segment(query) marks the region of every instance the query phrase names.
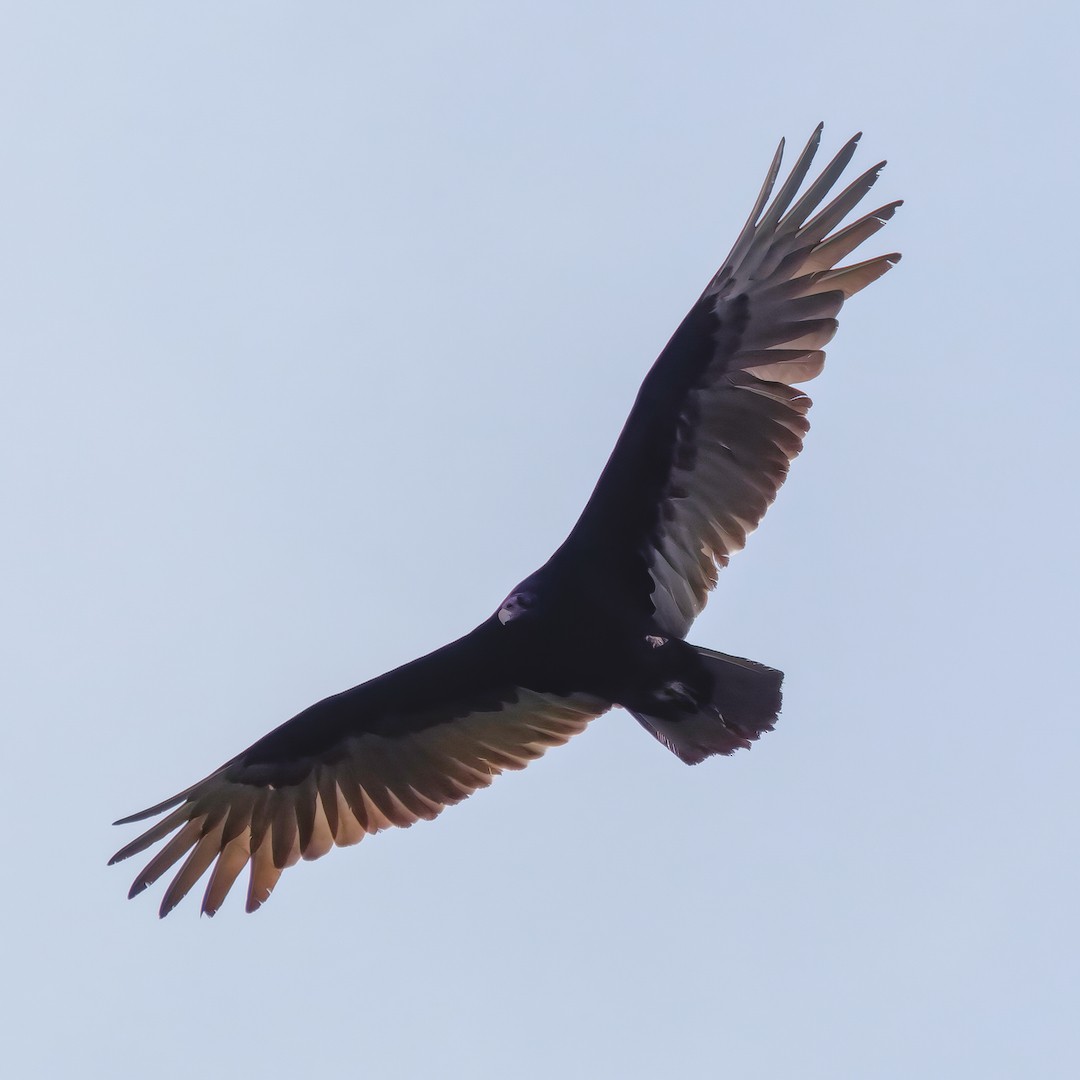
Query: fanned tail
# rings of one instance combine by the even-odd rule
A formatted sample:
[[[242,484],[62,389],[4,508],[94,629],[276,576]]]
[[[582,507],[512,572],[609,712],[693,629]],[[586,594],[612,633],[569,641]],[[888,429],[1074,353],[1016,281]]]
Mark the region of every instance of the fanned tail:
[[[763,733],[773,729],[781,707],[783,672],[752,661],[696,646],[696,655],[712,681],[710,699],[699,710],[674,719],[657,717],[634,710],[632,714],[649,732],[687,764],[696,764],[708,757],[718,754],[728,755],[740,748],[748,748]]]

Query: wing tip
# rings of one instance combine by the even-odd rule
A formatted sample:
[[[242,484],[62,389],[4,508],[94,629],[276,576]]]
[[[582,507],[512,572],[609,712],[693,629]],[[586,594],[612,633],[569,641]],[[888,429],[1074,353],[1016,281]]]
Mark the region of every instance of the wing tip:
[[[894,215],[897,209],[904,205],[904,200],[898,199],[884,205],[876,210],[872,211],[870,215],[882,224],[887,223]]]
[[[108,861],[107,865],[110,866],[116,865],[122,862],[144,850],[152,844],[141,844],[142,837],[140,836],[124,846],[113,854]]]
[[[148,808],[114,821],[112,826],[121,826],[136,823],[158,815],[180,804],[188,796],[189,789]]]

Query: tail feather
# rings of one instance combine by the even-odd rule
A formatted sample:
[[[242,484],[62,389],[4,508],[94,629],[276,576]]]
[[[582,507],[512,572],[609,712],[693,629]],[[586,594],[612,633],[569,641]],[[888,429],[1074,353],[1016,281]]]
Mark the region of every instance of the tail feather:
[[[696,710],[660,717],[633,710],[633,714],[643,727],[687,764],[696,764],[715,754],[729,755],[739,748],[748,748],[763,733],[773,729],[781,706],[783,673],[756,662],[695,646],[695,652],[711,683],[710,699]]]

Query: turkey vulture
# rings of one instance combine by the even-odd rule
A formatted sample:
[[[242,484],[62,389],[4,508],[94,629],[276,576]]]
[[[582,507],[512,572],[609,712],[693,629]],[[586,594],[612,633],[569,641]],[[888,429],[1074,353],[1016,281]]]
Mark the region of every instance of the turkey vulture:
[[[875,183],[884,161],[859,176],[826,203],[856,149],[856,134],[799,196],[820,140],[820,124],[772,200],[784,146],[781,142],[748,220],[729,255],[651,368],[595,489],[570,535],[544,566],[515,586],[491,616],[462,638],[428,655],[306,708],[190,788],[117,824],[166,815],[112,857],[116,863],[167,839],[138,876],[128,895],[135,896],[184,859],[164,893],[159,913],[164,917],[210,869],[201,911],[213,916],[244,867],[250,864],[247,911],[266,901],[285,868],[386,828],[431,819],[508,769],[520,769],[615,705],[626,709],[654,737],[689,764],[746,746],[773,727],[780,707],[782,673],[758,663],[689,644],[684,640],[723,567],[761,520],[802,446],[811,400],[795,386],[819,375],[842,302],[888,271],[901,257],[895,252],[844,266],[837,265],[886,223],[901,203],[891,202],[839,227]]]

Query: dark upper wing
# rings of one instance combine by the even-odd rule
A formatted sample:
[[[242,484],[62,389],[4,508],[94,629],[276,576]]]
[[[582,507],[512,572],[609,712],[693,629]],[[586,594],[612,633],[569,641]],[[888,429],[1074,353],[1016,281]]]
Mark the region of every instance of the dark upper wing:
[[[282,725],[200,782],[163,803],[116,823],[124,824],[172,811],[109,860],[126,859],[173,835],[136,878],[129,895],[135,896],[185,858],[163,895],[160,914],[168,914],[212,865],[202,905],[203,912],[214,915],[244,867],[250,864],[247,911],[265,902],[284,869],[302,858],[316,859],[334,847],[357,843],[367,834],[433,817],[492,781],[503,769],[521,769],[549,747],[562,744],[608,708],[608,703],[583,694],[536,692],[516,685],[508,665],[500,660],[493,619],[457,642],[360,686],[321,701]]]
[[[562,550],[602,560],[608,573],[616,572],[642,603],[650,604],[660,624],[673,636],[684,636],[703,606],[721,568],[761,520],[802,446],[811,399],[792,386],[819,375],[842,302],[883,274],[901,257],[894,253],[838,268],[837,264],[886,223],[900,202],[888,203],[841,229],[838,225],[874,185],[883,162],[859,176],[820,210],[853,155],[859,135],[850,140],[796,202],[820,140],[820,125],[770,205],[765,209],[779,172],[783,146],[781,142],[755,206],[732,251],[651,369],[591,499]]]

